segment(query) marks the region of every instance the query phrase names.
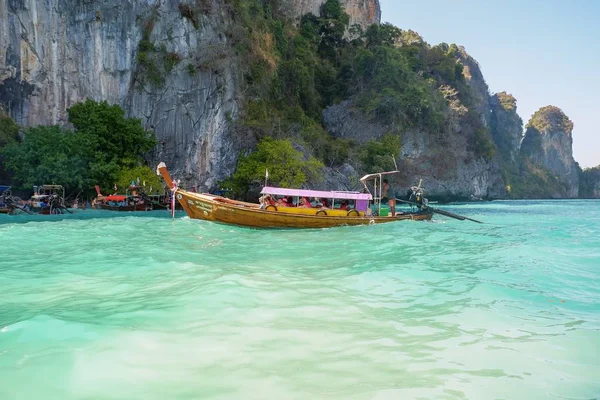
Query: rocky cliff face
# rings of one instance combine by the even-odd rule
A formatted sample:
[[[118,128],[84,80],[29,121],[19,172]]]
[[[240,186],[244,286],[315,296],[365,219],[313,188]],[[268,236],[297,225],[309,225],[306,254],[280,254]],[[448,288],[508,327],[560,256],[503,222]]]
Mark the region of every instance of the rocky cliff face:
[[[517,112],[516,99],[511,95],[504,92],[499,92],[490,97],[490,107],[491,111],[490,120],[490,126],[492,135],[500,153],[504,161],[512,163],[516,162],[519,151],[523,133],[523,123]]]
[[[233,139],[227,122],[237,114],[236,64],[222,60],[229,43],[224,33],[230,22],[222,1],[205,2],[206,10],[196,10],[197,24],[183,17],[177,0],[91,1],[69,0],[50,0],[43,2],[32,0],[0,0],[0,100],[15,120],[24,126],[65,123],[67,107],[87,98],[123,105],[129,115],[141,118],[146,128],[154,130],[160,143],[153,157],[165,161],[190,183],[206,187],[230,173],[242,143]],[[140,42],[145,38],[158,50],[154,57],[160,65],[160,56],[173,55],[178,63],[169,71],[163,71],[164,65],[156,66],[165,81],[157,85],[143,75],[149,72],[140,67]]]
[[[501,198],[505,196],[504,185],[498,165],[493,161],[475,157],[468,152],[467,139],[458,131],[445,136],[417,129],[410,129],[402,134],[400,154],[393,154],[399,159],[398,166],[401,173],[396,184],[402,191],[416,184],[421,177],[429,197],[445,199],[478,199]],[[331,107],[324,111],[324,120],[327,130],[335,136],[354,140],[360,143],[382,138],[391,128],[373,121],[367,122],[367,118],[349,100]],[[390,149],[390,156],[394,153],[394,149]]]
[[[159,144],[152,157],[153,162],[162,160],[189,185],[209,188],[233,172],[238,155],[253,144],[238,136],[230,121],[236,120],[241,97],[239,85],[241,71],[232,50],[231,10],[225,0],[208,0],[184,2],[176,0],[89,1],[77,0],[0,0],[0,101],[15,121],[24,126],[66,123],[66,108],[87,98],[120,104],[130,116],[141,118],[145,127],[155,131]],[[348,0],[343,2],[354,22],[363,25],[379,21],[380,13],[378,0]],[[287,0],[280,3],[288,16],[297,17],[306,12],[318,12],[323,0]]]
[[[502,198],[506,196],[505,187],[497,158],[487,158],[473,154],[470,142],[475,134],[474,130],[479,129],[483,137],[487,137],[491,119],[488,87],[476,61],[461,46],[456,53],[456,58],[463,66],[463,72],[471,100],[471,108],[474,112],[475,117],[467,116],[465,107],[455,100],[456,104],[449,104],[448,112],[450,116],[447,121],[448,126],[445,132],[433,132],[426,129],[415,127],[404,130],[401,134],[401,150],[390,149],[390,155],[394,154],[398,159],[398,166],[402,173],[396,185],[404,189],[417,183],[419,178],[423,178],[423,184],[431,198],[452,199],[479,199]],[[325,109],[323,114],[325,127],[334,136],[362,143],[380,139],[386,134],[394,131],[394,127],[364,115],[359,108],[354,106],[351,99]]]
[[[457,58],[463,66],[463,75],[467,83],[471,89],[471,93],[473,98],[474,108],[479,116],[485,128],[489,127],[490,118],[489,99],[489,90],[477,61],[468,54],[465,48],[461,46],[457,54]]]
[[[87,98],[119,104],[132,116],[140,118],[147,129],[154,130],[159,144],[151,156],[152,162],[165,161],[175,175],[183,179],[186,185],[208,190],[233,172],[239,154],[253,147],[255,139],[250,135],[239,133],[235,123],[244,99],[243,66],[233,49],[236,41],[247,37],[248,33],[235,24],[231,2],[226,0],[133,0],[124,2],[115,0],[0,0],[0,104],[17,123],[26,126],[66,123],[68,107]],[[402,184],[411,185],[415,176],[423,176],[431,194],[441,197],[478,198],[498,198],[506,195],[498,158],[486,158],[473,154],[469,140],[474,137],[473,123],[465,123],[464,116],[455,116],[448,133],[442,135],[412,127],[403,133],[399,166],[405,171]],[[487,86],[476,61],[460,48],[455,57],[462,63],[474,110],[484,137],[491,132],[501,154],[507,153],[509,162],[515,163],[522,124],[508,95],[498,94],[490,98]],[[541,124],[532,124],[521,153],[530,165],[543,167],[558,177],[566,188],[563,195],[573,197],[577,192],[577,169],[572,157],[571,128],[558,113],[548,112]],[[336,137],[352,138],[361,143],[381,137],[393,128],[365,118],[350,99],[325,110],[324,117],[326,128]],[[341,0],[353,23],[364,26],[380,20],[379,0]],[[324,0],[278,0],[279,13],[295,19],[309,11],[317,15]],[[350,165],[325,172],[327,185],[349,187],[355,179]]]
[[[574,198],[578,196],[579,180],[577,165],[572,154],[572,135],[573,123],[558,107],[548,106],[540,109],[533,115],[527,126],[527,130],[521,146],[521,157],[531,171],[540,168],[547,171],[552,175],[548,177],[556,181],[562,186],[550,195],[559,199],[563,197]]]
[[[341,0],[340,2],[344,7],[346,12],[350,17],[350,24],[357,24],[364,28],[373,23],[379,23],[381,18],[381,8],[378,0]],[[319,15],[321,5],[327,0],[282,0],[280,6],[280,12],[293,18],[297,18],[305,14],[311,13],[315,15]]]

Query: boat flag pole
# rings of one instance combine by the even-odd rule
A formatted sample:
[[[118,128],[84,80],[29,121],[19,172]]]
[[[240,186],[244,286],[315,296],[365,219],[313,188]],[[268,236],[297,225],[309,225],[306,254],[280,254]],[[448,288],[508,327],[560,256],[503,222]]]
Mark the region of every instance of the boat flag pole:
[[[160,162],[156,170],[157,175],[162,175],[163,178],[168,187],[171,192],[171,211],[172,217],[174,220],[175,212],[175,198],[178,187],[179,181],[173,181],[168,171],[164,162]]]
[[[264,184],[265,188],[267,186],[269,174],[268,175],[268,170],[266,167],[265,180],[265,186]]]
[[[178,184],[179,182],[177,181],[175,182],[174,183],[174,187],[170,190],[172,191],[171,196],[171,211],[172,219],[174,219],[175,215],[175,205],[176,207],[175,197],[177,189]]]

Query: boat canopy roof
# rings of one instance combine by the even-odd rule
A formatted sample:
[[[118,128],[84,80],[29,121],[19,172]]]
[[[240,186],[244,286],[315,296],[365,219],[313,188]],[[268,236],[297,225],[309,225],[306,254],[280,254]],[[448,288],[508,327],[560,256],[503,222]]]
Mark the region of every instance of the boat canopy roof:
[[[334,199],[361,200],[372,200],[372,194],[366,193],[343,191],[321,191],[313,190],[293,189],[270,187],[267,186],[262,189],[261,194],[279,195],[286,196],[313,197],[317,198]]]
[[[104,197],[104,200],[109,201],[125,201],[127,198],[127,196],[121,195],[111,195]]]
[[[376,173],[366,175],[361,178],[360,181],[364,183],[365,182],[373,179],[378,178],[384,175],[390,175],[395,174],[401,172],[396,170],[395,171],[391,171]]]

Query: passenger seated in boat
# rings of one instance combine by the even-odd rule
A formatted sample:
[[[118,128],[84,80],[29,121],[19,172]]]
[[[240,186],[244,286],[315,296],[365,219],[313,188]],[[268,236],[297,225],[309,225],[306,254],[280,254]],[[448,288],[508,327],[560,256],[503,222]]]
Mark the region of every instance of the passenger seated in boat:
[[[320,201],[322,207],[325,208],[330,208],[330,206],[327,199],[323,198],[321,198]]]
[[[345,200],[343,200],[340,207],[340,210],[348,210],[348,202]]]
[[[300,197],[300,203],[299,207],[302,208],[312,208],[312,206],[311,204],[306,197],[302,197],[301,199]]]
[[[277,201],[277,206],[286,207],[290,207],[292,206],[288,203],[288,199],[285,197],[281,198],[280,197]]]

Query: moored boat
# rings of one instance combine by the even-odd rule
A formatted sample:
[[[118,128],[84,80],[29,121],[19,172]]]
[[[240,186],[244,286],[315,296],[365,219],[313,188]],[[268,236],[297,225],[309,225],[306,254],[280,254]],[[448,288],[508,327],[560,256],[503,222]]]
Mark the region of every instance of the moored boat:
[[[125,195],[119,195],[115,194],[107,196],[102,195],[98,186],[96,186],[97,196],[93,203],[93,207],[105,210],[122,212],[145,211],[153,211],[152,203],[145,195],[143,187],[140,187],[132,185],[126,191]]]
[[[61,185],[43,185],[41,186],[34,186],[34,194],[29,200],[27,208],[22,208],[21,211],[29,211],[30,213],[46,215],[63,214],[69,212],[65,205],[65,188]]]
[[[433,213],[425,204],[416,211],[398,212],[394,216],[384,213],[385,207],[382,203],[381,190],[383,176],[398,173],[394,171],[368,175],[360,179],[365,188],[365,193],[355,192],[320,191],[264,187],[260,203],[251,203],[239,201],[216,195],[192,192],[179,188],[173,181],[164,163],[160,163],[157,170],[190,218],[256,228],[323,228],[353,225],[363,225],[412,220],[430,220]],[[294,198],[293,203],[280,204],[274,203],[274,196],[285,196]],[[313,204],[307,204],[310,198],[322,200]],[[372,183],[373,196],[369,187],[368,182]],[[341,206],[336,209],[336,202]],[[304,205],[299,207],[300,202]],[[346,207],[342,208],[343,203]]]

